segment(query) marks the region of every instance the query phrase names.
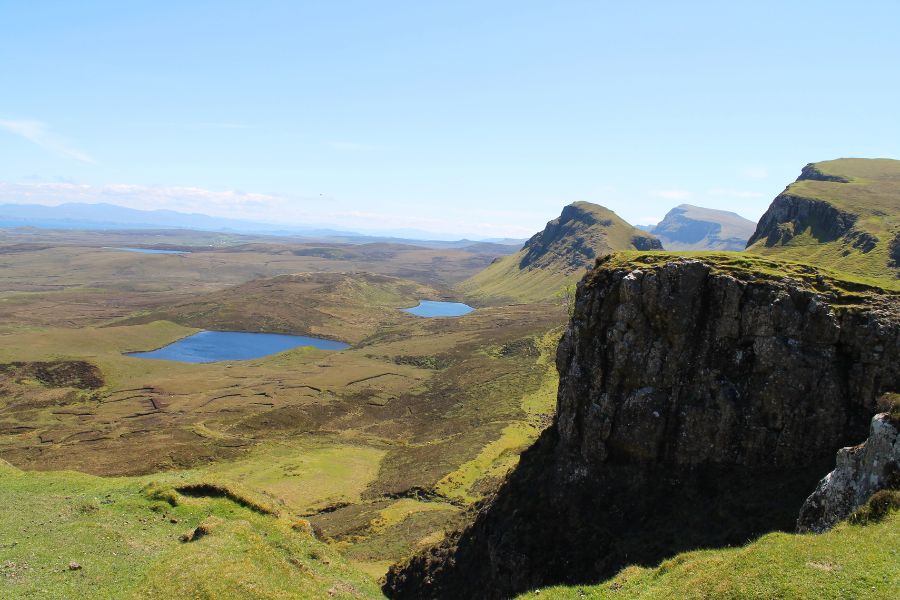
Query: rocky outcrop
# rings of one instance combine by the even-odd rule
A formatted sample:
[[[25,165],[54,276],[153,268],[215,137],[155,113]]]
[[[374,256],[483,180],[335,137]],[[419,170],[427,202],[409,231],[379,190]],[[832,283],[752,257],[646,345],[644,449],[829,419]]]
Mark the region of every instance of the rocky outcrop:
[[[817,181],[822,181],[842,183],[849,183],[849,179],[841,175],[827,174],[823,172],[816,163],[809,163],[801,170],[801,174],[796,181],[810,180]]]
[[[896,268],[900,268],[900,232],[898,232],[891,241],[888,248],[890,264],[888,265]]]
[[[391,598],[503,598],[543,585],[599,581],[628,564],[651,564],[682,550],[740,544],[768,530],[793,530],[800,506],[822,476],[832,469],[835,450],[864,437],[881,391],[900,388],[900,324],[896,299],[859,295],[852,308],[836,294],[789,279],[777,279],[749,271],[729,271],[703,261],[679,259],[663,264],[623,263],[613,258],[590,273],[579,286],[574,316],[558,350],[557,365],[561,378],[555,422],[526,453],[497,496],[479,512],[470,528],[389,572],[384,590]]]
[[[765,246],[770,247],[787,244],[794,236],[808,230],[817,242],[824,243],[836,240],[850,232],[856,222],[857,216],[838,209],[826,202],[794,195],[787,191],[775,198],[767,211],[760,220],[754,233],[747,243],[748,248],[763,239]]]
[[[798,532],[824,532],[846,518],[869,499],[874,493],[884,489],[900,487],[900,433],[895,423],[890,420],[888,414],[878,414],[873,419],[867,441],[857,446],[844,448],[837,452],[836,468],[822,479],[815,490],[803,504],[797,523]]]

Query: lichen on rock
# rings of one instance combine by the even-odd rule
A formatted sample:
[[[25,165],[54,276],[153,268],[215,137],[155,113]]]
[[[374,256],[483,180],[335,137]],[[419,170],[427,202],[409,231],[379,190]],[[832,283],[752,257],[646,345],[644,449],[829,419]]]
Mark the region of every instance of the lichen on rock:
[[[797,523],[797,531],[822,533],[848,517],[878,491],[900,486],[900,432],[895,424],[891,423],[888,414],[882,413],[873,418],[868,439],[863,443],[857,446],[843,448],[837,452],[836,468],[821,480],[815,490],[803,504]]]

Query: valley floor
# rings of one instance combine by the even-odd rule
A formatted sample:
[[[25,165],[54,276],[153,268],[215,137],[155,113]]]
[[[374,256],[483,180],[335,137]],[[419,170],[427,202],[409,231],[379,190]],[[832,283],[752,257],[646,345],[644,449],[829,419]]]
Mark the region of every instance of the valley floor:
[[[58,520],[43,520],[39,512],[7,511],[33,493],[35,506],[53,500],[46,513],[76,514],[78,503],[55,495],[54,489],[91,482],[87,494],[105,510],[103,486],[124,486],[133,520],[147,519],[138,501],[140,487],[154,480],[235,485],[277,508],[285,519],[308,519],[318,538],[375,581],[395,562],[442,538],[446,530],[459,526],[464,510],[493,491],[524,450],[550,421],[558,381],[552,361],[566,310],[556,303],[487,307],[459,319],[422,319],[400,311],[422,299],[447,297],[448,290],[425,283],[368,273],[322,273],[247,280],[273,257],[265,252],[243,256],[223,279],[230,287],[189,280],[190,269],[178,255],[110,254],[86,248],[54,248],[20,253],[7,262],[5,291],[0,296],[0,457],[21,470],[53,471],[44,476],[4,473],[4,480],[30,483],[4,505],[0,521],[27,529],[35,542],[55,546]],[[200,328],[321,335],[353,344],[349,351],[331,352],[302,348],[256,360],[193,364],[137,359],[123,353],[159,348]],[[7,580],[19,594],[32,589],[31,574],[56,567],[57,558],[36,555]],[[153,520],[142,543],[164,548],[179,534]],[[137,554],[118,553],[119,568],[132,569],[136,581],[147,575],[150,561],[127,567],[119,562]],[[149,272],[155,292],[136,292]],[[0,559],[18,564],[23,558],[14,552]],[[66,272],[54,290],[51,272]],[[169,274],[155,260],[175,265]],[[77,270],[62,269],[61,263],[78,263]],[[15,290],[26,283],[43,291]],[[74,576],[87,576],[87,565]]]

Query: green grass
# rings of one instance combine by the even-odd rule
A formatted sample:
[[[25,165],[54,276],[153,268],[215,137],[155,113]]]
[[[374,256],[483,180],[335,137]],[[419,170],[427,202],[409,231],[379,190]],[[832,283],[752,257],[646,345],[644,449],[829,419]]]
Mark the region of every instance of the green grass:
[[[559,379],[554,362],[555,352],[561,333],[560,329],[555,329],[540,338],[537,345],[541,353],[536,363],[542,371],[539,387],[522,395],[521,406],[524,415],[524,419],[511,423],[503,428],[498,438],[483,446],[477,456],[461,465],[438,482],[435,489],[444,496],[467,503],[472,503],[482,499],[485,494],[476,486],[484,479],[502,479],[518,463],[519,455],[534,442],[543,430],[549,425],[556,406],[556,395]]]
[[[501,302],[505,301],[520,302],[530,302],[553,301],[555,293],[567,284],[575,283],[583,276],[585,271],[568,272],[551,269],[520,269],[519,264],[525,254],[524,250],[500,259],[479,273],[459,284],[457,288],[460,292],[481,302]]]
[[[218,496],[187,496],[173,491],[184,483],[178,474],[130,478],[102,478],[71,472],[22,472],[0,461],[0,597],[7,598],[216,598],[382,598],[373,580],[355,570],[338,555],[288,518],[279,518],[247,506],[241,492]]]
[[[879,522],[861,526],[842,523],[826,534],[769,534],[744,547],[688,552],[665,561],[655,568],[629,567],[610,580],[598,585],[553,587],[521,596],[531,600],[563,600],[572,598],[648,600],[689,599],[741,600],[754,598],[767,599],[850,599],[893,600],[900,597],[900,512],[895,512]]]
[[[338,440],[322,438],[309,440],[299,439],[262,443],[240,460],[216,463],[201,470],[203,480],[210,477],[236,482],[245,487],[262,492],[275,502],[297,513],[313,512],[324,507],[340,503],[359,502],[366,486],[377,478],[380,462],[386,451],[363,445],[342,443]]]
[[[775,257],[762,256],[745,252],[673,252],[661,251],[639,252],[619,252],[600,261],[605,268],[628,268],[657,267],[671,261],[686,259],[698,259],[708,264],[716,271],[729,273],[738,277],[768,280],[780,280],[788,278],[807,288],[851,298],[861,298],[872,295],[893,294],[900,291],[900,281],[868,277],[859,274],[844,272]]]

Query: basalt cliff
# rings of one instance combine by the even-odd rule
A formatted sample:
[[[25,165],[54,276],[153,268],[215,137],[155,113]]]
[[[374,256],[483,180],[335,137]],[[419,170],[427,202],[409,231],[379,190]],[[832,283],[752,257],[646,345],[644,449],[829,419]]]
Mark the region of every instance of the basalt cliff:
[[[601,260],[579,285],[574,315],[558,349],[557,366],[561,378],[555,422],[525,454],[498,494],[481,508],[470,527],[389,572],[384,590],[391,598],[503,598],[549,584],[596,582],[631,564],[651,564],[686,549],[743,544],[766,531],[794,529],[801,506],[823,476],[833,469],[836,449],[865,440],[879,397],[900,388],[900,313],[896,295],[836,280],[813,269],[745,255],[711,255],[695,260],[658,254],[625,253]]]

